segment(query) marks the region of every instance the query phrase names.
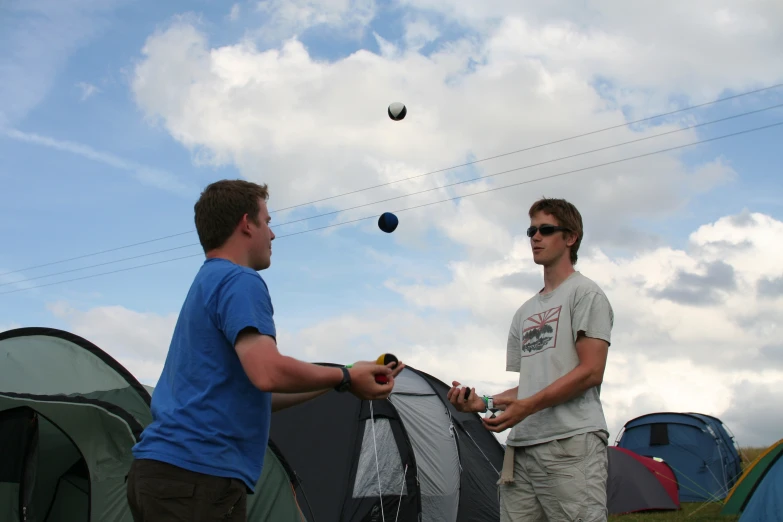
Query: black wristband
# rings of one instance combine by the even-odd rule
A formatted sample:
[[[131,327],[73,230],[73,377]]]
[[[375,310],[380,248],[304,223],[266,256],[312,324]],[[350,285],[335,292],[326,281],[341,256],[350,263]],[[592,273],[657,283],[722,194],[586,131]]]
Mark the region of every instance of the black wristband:
[[[351,383],[350,373],[346,367],[340,367],[343,373],[343,377],[340,383],[334,388],[338,392],[343,392],[347,391],[350,387]]]

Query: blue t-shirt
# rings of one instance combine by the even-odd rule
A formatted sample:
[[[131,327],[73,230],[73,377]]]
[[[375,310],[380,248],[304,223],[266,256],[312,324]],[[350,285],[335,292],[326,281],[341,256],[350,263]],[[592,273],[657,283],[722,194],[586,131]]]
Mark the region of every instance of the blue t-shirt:
[[[253,491],[261,473],[268,441],[271,416],[271,393],[261,391],[252,384],[244,371],[234,347],[237,336],[244,328],[252,327],[262,334],[276,337],[272,303],[266,284],[257,272],[224,259],[217,258],[206,260],[195,277],[180,313],[160,379],[154,390],[151,406],[153,421],[143,432],[140,440],[132,449],[137,459],[154,459],[200,473],[240,479]]]

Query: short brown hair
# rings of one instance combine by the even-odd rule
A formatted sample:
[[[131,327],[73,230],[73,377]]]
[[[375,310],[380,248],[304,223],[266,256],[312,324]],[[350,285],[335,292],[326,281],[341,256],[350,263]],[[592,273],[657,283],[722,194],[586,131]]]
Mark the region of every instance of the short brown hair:
[[[231,235],[242,217],[247,213],[250,220],[257,224],[257,215],[259,211],[259,198],[265,201],[269,198],[267,186],[237,179],[238,180],[222,180],[212,183],[205,188],[194,206],[196,227],[200,242],[205,252],[221,247]]]
[[[535,202],[530,208],[529,215],[530,219],[537,213],[542,212],[554,216],[557,220],[559,225],[564,227],[577,236],[576,242],[570,248],[570,258],[572,265],[576,265],[578,257],[577,253],[580,246],[583,235],[583,221],[580,213],[574,205],[564,199],[548,198],[545,197]]]

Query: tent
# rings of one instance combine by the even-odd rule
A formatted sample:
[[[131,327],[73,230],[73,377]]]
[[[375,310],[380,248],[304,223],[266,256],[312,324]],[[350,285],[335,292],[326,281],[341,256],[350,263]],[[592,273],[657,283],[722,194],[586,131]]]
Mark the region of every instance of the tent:
[[[152,388],[143,386],[118,362],[92,343],[71,333],[49,328],[18,328],[0,333],[0,480],[0,521],[45,520],[72,522],[131,522],[127,503],[125,478],[132,460],[131,449],[145,426],[151,421],[150,404]],[[259,493],[248,498],[249,522],[301,522],[302,516],[297,504],[297,483],[295,475],[275,446],[270,443],[265,467],[258,486]]]
[[[494,435],[483,427],[479,415],[459,413],[445,398],[450,386],[421,371],[407,366],[396,379],[394,391],[387,401],[361,401],[352,395],[329,392],[313,400],[273,414],[271,435],[301,479],[310,498],[305,500],[315,514],[315,522],[367,522],[376,521],[465,522],[498,521],[499,509],[497,485],[505,451]]]
[[[685,502],[700,502],[724,499],[742,472],[739,453],[733,438],[720,420],[711,416],[695,413],[659,412],[641,416],[628,421],[622,429],[617,445],[643,456],[662,458],[674,470],[680,489],[680,501]]]
[[[783,522],[783,462],[778,451],[776,459],[768,465],[766,472],[759,480],[740,517],[738,522]]]
[[[742,514],[741,521],[746,522],[758,520],[779,521],[783,520],[783,445],[783,438],[758,456],[747,468],[724,501],[724,506],[721,515],[733,515]]]
[[[673,471],[665,462],[636,454],[629,450],[611,445],[608,449],[609,473],[607,487],[607,497],[609,514],[623,514],[648,511],[678,510],[680,507],[678,485]]]

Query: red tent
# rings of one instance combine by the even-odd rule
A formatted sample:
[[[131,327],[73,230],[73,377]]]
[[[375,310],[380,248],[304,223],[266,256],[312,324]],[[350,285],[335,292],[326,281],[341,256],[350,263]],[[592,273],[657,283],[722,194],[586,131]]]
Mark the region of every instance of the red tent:
[[[617,447],[612,448],[630,455],[641,463],[656,476],[679,509],[680,504],[679,499],[679,486],[675,475],[671,467],[664,461],[651,458],[639,455],[625,448]]]
[[[639,455],[629,450],[612,445],[609,449],[609,479],[607,487],[609,510],[611,514],[629,513],[643,511],[670,510],[676,510],[680,509],[679,492],[679,486],[673,471],[665,462]]]

